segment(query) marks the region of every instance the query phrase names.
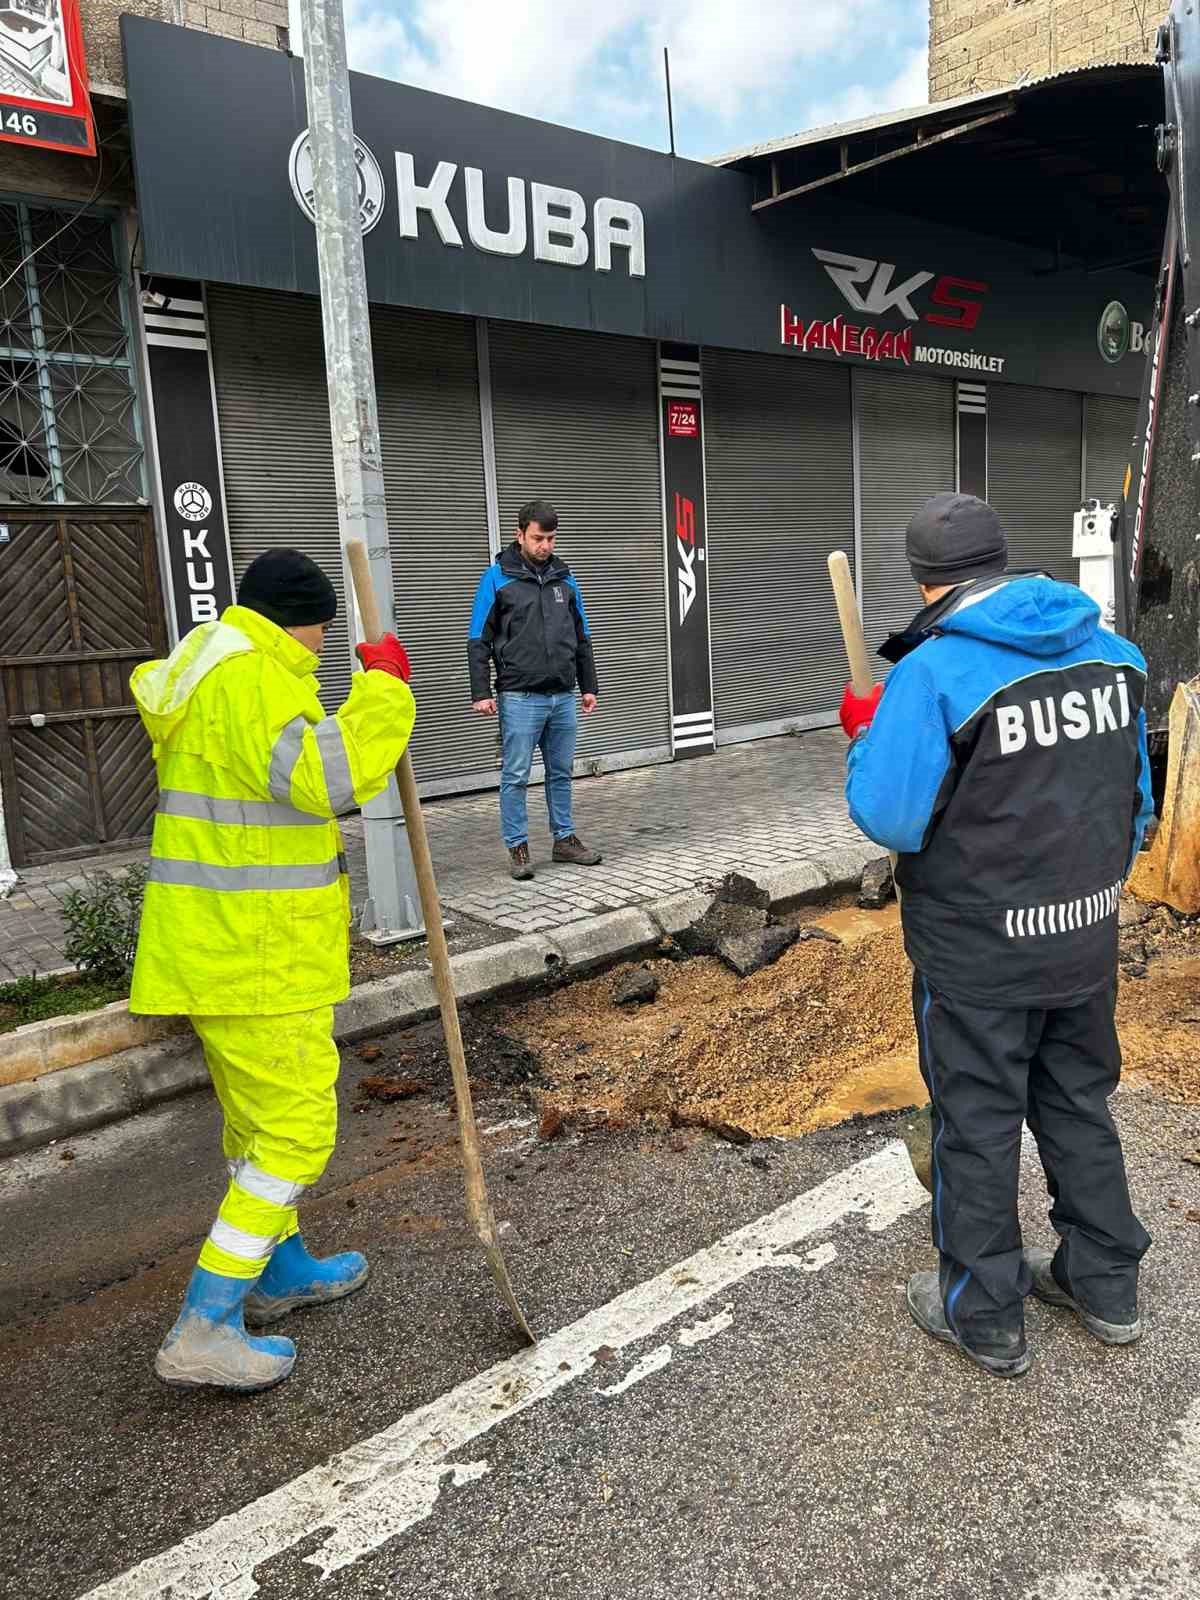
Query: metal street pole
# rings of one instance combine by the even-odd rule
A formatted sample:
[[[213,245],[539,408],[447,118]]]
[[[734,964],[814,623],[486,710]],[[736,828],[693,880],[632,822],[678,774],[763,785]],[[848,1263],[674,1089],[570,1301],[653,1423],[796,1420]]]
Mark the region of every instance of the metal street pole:
[[[353,584],[345,548],[349,539],[361,540],[366,547],[385,631],[395,631],[393,587],[361,229],[358,174],[353,127],[342,0],[301,0],[305,82],[313,173],[313,194],[344,588],[352,650],[357,634]],[[369,898],[363,914],[362,932],[376,943],[389,943],[423,933],[419,896],[397,783],[393,776],[383,794],[363,808]]]

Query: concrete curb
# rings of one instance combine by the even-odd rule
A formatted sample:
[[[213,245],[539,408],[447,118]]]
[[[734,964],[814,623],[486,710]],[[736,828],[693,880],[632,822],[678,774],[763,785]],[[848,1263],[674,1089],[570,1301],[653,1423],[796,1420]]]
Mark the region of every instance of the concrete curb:
[[[148,1109],[209,1083],[201,1050],[184,1019],[148,1019],[167,1036],[0,1088],[0,1157],[75,1135]],[[550,975],[584,975],[651,951],[664,936],[675,937],[705,912],[713,896],[697,889],[640,906],[613,911],[557,930],[552,935],[534,934],[493,946],[461,952],[451,958],[458,998],[464,1005],[531,989]],[[335,1039],[345,1043],[421,1021],[437,1014],[436,991],[429,971],[405,972],[357,986],[335,1012]],[[879,855],[879,849],[866,843],[842,849],[818,861],[793,863],[758,875],[755,881],[770,894],[772,909],[779,912],[822,901],[857,884],[864,864]],[[108,1008],[90,1016],[99,1029],[109,1029]],[[68,1018],[76,1034],[88,1018]]]
[[[146,1017],[130,1015],[127,1001],[117,1001],[96,1011],[51,1018],[21,1026],[0,1036],[0,1087],[30,1081],[49,1073],[99,1060],[126,1050],[153,1043],[189,1031],[186,1017]]]

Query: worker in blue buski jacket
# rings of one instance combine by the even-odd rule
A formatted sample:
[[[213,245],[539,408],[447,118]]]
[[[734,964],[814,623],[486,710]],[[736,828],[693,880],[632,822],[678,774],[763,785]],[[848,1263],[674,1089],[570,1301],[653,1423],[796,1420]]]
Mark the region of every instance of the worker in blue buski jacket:
[[[872,840],[896,852],[905,946],[914,966],[914,1008],[921,1067],[932,1105],[933,1238],[941,1268],[910,1278],[907,1304],[919,1326],[997,1376],[1018,1377],[1030,1368],[1022,1307],[1027,1293],[1072,1311],[1106,1345],[1138,1339],[1138,1263],[1152,1242],[1131,1208],[1122,1148],[1107,1102],[1119,1080],[1120,1052],[1115,1024],[1120,893],[1153,812],[1144,709],[1146,662],[1132,643],[1100,627],[1099,607],[1078,588],[1037,572],[1009,572],[1005,532],[993,508],[973,496],[945,493],[923,505],[906,530],[906,554],[925,608],[880,650],[895,668],[868,698],[846,691],[840,718],[849,737],[847,796],[852,819]],[[1023,1249],[1017,1207],[1022,1124],[1027,1121],[1038,1146],[1050,1191],[1058,1251]]]

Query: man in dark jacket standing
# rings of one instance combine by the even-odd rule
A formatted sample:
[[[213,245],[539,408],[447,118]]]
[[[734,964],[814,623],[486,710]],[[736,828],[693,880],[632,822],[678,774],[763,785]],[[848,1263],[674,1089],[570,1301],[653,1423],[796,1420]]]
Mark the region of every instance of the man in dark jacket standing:
[[[515,542],[498,556],[479,583],[471,621],[468,655],[473,711],[483,715],[499,715],[502,741],[500,801],[502,835],[509,851],[511,876],[519,881],[534,877],[529,851],[526,794],[535,749],[542,750],[554,861],[589,866],[599,864],[602,855],[584,845],[576,835],[572,814],[571,777],[577,737],[576,686],[584,716],[596,710],[598,689],[589,626],[576,580],[554,551],[559,518],[552,504],[536,499],[521,507]]]
[[[869,837],[895,851],[906,948],[914,966],[914,1006],[921,1065],[932,1103],[933,1233],[941,1270],[917,1273],[908,1283],[908,1309],[925,1332],[957,1347],[991,1374],[1014,1378],[1029,1369],[1022,1306],[1027,1293],[1071,1311],[1105,1344],[1127,1344],[1139,1337],[1138,1264],[1151,1241],[1132,1211],[1120,1142],[1107,1103],[1119,1079],[1120,1053],[1115,1024],[1120,893],[1152,812],[1144,715],[1145,661],[1132,643],[1100,628],[1098,607],[1077,588],[1037,573],[1008,573],[1006,536],[993,508],[974,497],[943,493],[921,507],[907,529],[906,553],[926,607],[881,653],[899,664],[867,700],[847,690],[841,717],[851,741],[847,793],[852,818]],[[1034,1134],[1049,1185],[1058,1251],[1023,1250],[1017,1208],[1022,1121]]]

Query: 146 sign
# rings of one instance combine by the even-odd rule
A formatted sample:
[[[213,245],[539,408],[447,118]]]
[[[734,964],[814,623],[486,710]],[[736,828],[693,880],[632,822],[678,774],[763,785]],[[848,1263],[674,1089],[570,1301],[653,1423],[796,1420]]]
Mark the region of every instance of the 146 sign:
[[[97,153],[78,0],[39,0],[23,9],[7,6],[0,17],[0,68],[4,88],[0,95],[0,142],[17,143],[91,156]]]

